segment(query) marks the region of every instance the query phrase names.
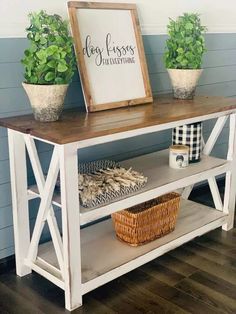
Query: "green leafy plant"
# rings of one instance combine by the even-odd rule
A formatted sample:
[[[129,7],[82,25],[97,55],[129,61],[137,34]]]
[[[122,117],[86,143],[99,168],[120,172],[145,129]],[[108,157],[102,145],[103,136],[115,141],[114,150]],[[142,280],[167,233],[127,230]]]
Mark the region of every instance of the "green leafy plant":
[[[67,21],[63,21],[59,15],[50,15],[43,11],[36,13],[29,13],[30,25],[26,30],[27,32],[27,37],[30,43],[30,47],[24,51],[24,57],[21,61],[25,69],[25,73],[24,75],[26,83],[47,85],[54,84],[67,84],[71,82],[75,69],[75,58],[73,48],[73,41],[69,34]]]
[[[174,22],[171,18],[168,27],[168,33],[169,37],[166,42],[166,50],[164,56],[164,60],[166,68],[173,69],[200,69],[201,67],[203,54],[206,50],[204,37],[203,35],[206,31],[206,27],[201,25],[201,23],[199,15],[195,13],[184,13],[183,16],[179,16]]]

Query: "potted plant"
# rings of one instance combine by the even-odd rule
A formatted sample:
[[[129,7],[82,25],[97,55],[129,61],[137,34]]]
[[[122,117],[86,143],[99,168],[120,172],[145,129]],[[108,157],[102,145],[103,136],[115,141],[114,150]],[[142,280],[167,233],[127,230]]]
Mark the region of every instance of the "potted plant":
[[[192,99],[194,95],[196,86],[199,78],[202,72],[201,66],[202,62],[202,57],[205,51],[206,51],[204,38],[203,34],[206,32],[206,27],[201,25],[201,23],[199,15],[195,13],[184,13],[183,15],[178,17],[176,21],[171,19],[168,26],[168,33],[169,37],[166,42],[166,50],[164,56],[164,62],[170,77],[173,88],[175,98],[184,99]]]
[[[29,48],[25,50],[24,57],[21,61],[25,69],[23,86],[30,100],[35,119],[44,122],[54,121],[58,120],[63,108],[64,99],[70,82],[71,82],[75,68],[75,60],[73,48],[73,42],[68,30],[68,23],[62,19],[59,15],[49,15],[44,11],[40,11],[39,13],[29,13],[30,25],[27,29],[27,37],[30,43]]]

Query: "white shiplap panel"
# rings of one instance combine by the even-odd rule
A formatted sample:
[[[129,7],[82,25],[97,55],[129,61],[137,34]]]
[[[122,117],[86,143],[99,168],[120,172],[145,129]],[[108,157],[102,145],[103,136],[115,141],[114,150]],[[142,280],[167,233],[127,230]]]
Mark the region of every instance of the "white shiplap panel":
[[[161,34],[166,33],[166,27],[169,17],[174,18],[184,12],[196,12],[201,14],[203,24],[207,25],[209,33],[232,33],[236,32],[236,23],[235,19],[236,3],[234,0],[228,0],[226,5],[224,1],[207,0],[203,1],[191,0],[178,0],[178,4],[173,4],[173,0],[158,1],[154,0],[105,0],[108,2],[116,2],[137,3],[141,26],[143,34]],[[63,17],[67,17],[67,10],[66,6],[67,0],[55,0],[51,1],[43,0],[36,0],[32,1],[26,0],[22,0],[20,6],[18,0],[13,0],[9,1],[1,1],[0,4],[1,19],[0,24],[0,37],[4,38],[9,37],[25,37],[25,29],[28,25],[28,20],[27,16],[29,12],[45,9],[50,13],[56,13],[62,15]],[[104,0],[92,0],[98,2],[104,2]]]

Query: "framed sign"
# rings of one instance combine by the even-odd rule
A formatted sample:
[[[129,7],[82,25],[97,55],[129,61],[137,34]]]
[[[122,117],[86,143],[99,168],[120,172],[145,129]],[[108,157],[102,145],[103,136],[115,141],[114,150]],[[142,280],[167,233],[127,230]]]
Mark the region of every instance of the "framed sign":
[[[136,7],[136,4],[104,3],[91,2],[69,1],[68,6],[73,36],[74,38],[76,55],[87,109],[89,112],[134,105],[148,103],[153,101],[145,56]]]

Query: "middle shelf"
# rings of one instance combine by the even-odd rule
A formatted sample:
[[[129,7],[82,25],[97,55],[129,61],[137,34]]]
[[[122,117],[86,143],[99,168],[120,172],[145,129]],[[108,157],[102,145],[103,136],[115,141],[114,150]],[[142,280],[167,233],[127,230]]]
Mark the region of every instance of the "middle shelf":
[[[113,202],[102,206],[103,207],[89,208],[80,207],[80,223],[83,225],[109,215],[117,211],[125,209],[164,194],[202,181],[214,176],[222,174],[231,169],[231,162],[226,160],[204,155],[199,163],[191,164],[187,168],[181,169],[171,169],[168,162],[169,150],[164,150],[130,159],[121,162],[121,165],[127,168],[131,167],[148,177],[148,181],[145,187],[138,191],[128,196],[117,199]],[[40,197],[37,187],[35,185],[29,187],[28,193],[29,195],[29,199]],[[59,193],[55,192],[53,198],[53,204],[61,208],[61,198]]]

